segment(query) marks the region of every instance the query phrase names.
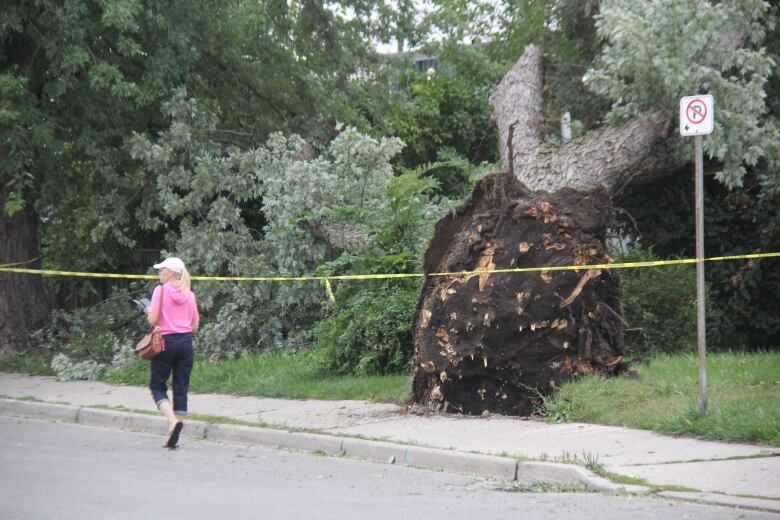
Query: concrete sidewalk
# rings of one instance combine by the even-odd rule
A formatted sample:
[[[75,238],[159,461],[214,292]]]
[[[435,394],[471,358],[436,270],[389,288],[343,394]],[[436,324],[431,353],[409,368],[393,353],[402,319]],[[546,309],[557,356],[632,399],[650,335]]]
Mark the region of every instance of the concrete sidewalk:
[[[678,490],[660,492],[660,496],[780,512],[780,448],[714,442],[662,436],[642,430],[577,423],[550,424],[536,420],[498,416],[480,417],[417,414],[398,405],[357,401],[286,400],[206,394],[190,394],[190,410],[195,413],[239,421],[262,428],[207,424],[189,420],[186,433],[199,437],[343,454],[387,462],[391,461],[512,480],[581,483],[593,489],[605,491],[638,491],[638,487],[615,485],[569,462],[575,459],[599,462],[608,472],[643,479],[649,484]],[[7,398],[0,403],[0,414],[29,416],[60,420],[165,432],[165,420],[108,408],[155,411],[147,389],[94,382],[58,382],[53,378],[0,373],[0,396]],[[59,404],[52,407],[29,401]]]

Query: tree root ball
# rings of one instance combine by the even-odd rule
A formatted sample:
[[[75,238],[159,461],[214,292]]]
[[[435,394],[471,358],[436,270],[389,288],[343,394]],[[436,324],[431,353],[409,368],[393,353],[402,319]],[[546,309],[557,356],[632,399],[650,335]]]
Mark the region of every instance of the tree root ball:
[[[430,273],[556,266],[582,266],[576,270],[481,274],[458,276],[427,276],[413,321],[414,361],[413,400],[446,412],[482,414],[486,411],[510,415],[528,415],[565,380],[592,373],[614,374],[619,368],[623,350],[619,281],[615,271],[588,267],[612,262],[605,245],[606,229],[613,215],[607,190],[581,191],[565,188],[552,193],[528,191],[517,179],[502,172],[480,179],[471,196],[456,211],[439,222],[425,258],[425,272]]]

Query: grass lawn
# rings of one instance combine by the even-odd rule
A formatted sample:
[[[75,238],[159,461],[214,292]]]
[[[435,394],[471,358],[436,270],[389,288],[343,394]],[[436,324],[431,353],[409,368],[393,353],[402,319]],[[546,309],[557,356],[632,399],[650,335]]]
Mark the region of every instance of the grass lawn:
[[[359,376],[349,376],[332,374],[322,370],[316,351],[294,354],[277,352],[260,355],[249,355],[236,359],[213,362],[198,360],[193,371],[190,387],[191,391],[199,393],[220,393],[236,395],[257,396],[298,399],[353,399],[400,403],[408,401],[411,395],[411,375]],[[139,385],[148,385],[148,362],[138,361],[125,371],[108,375],[103,378],[106,382]]]
[[[626,426],[657,431],[664,434],[693,435],[700,438],[738,442],[756,442],[780,447],[780,353],[717,353],[708,355],[708,381],[709,407],[706,416],[698,413],[698,364],[696,356],[665,356],[656,358],[638,368],[639,379],[623,377],[609,379],[589,377],[564,385],[558,394],[546,403],[546,409],[551,420],[564,420]]]

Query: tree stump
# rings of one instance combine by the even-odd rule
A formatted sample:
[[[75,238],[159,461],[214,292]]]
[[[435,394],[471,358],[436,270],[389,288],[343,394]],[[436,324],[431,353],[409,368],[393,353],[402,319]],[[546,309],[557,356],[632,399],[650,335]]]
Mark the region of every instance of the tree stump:
[[[489,273],[460,276],[427,276],[413,321],[414,360],[415,372],[413,384],[414,401],[448,412],[482,415],[485,411],[515,415],[529,415],[539,401],[566,380],[587,373],[615,373],[621,361],[623,348],[619,282],[615,271],[588,268],[589,264],[611,263],[605,244],[605,233],[612,215],[610,198],[606,188],[584,191],[566,188],[553,192],[531,191],[507,172],[488,175],[477,183],[471,196],[454,213],[439,222],[425,258],[425,273],[574,265],[583,267],[577,270],[516,273]]]

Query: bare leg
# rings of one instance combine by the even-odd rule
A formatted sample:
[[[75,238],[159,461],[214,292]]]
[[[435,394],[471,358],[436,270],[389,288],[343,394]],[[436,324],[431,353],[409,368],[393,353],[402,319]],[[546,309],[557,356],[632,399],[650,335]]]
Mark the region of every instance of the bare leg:
[[[169,423],[169,431],[173,429],[177,422],[180,422],[181,420],[174,412],[170,401],[162,401],[159,405],[159,409],[166,417]]]
[[[176,448],[183,427],[183,423],[173,410],[171,403],[167,400],[160,403],[159,408],[164,414],[168,420],[169,424],[169,432],[168,437],[164,446],[165,447],[172,449]]]

